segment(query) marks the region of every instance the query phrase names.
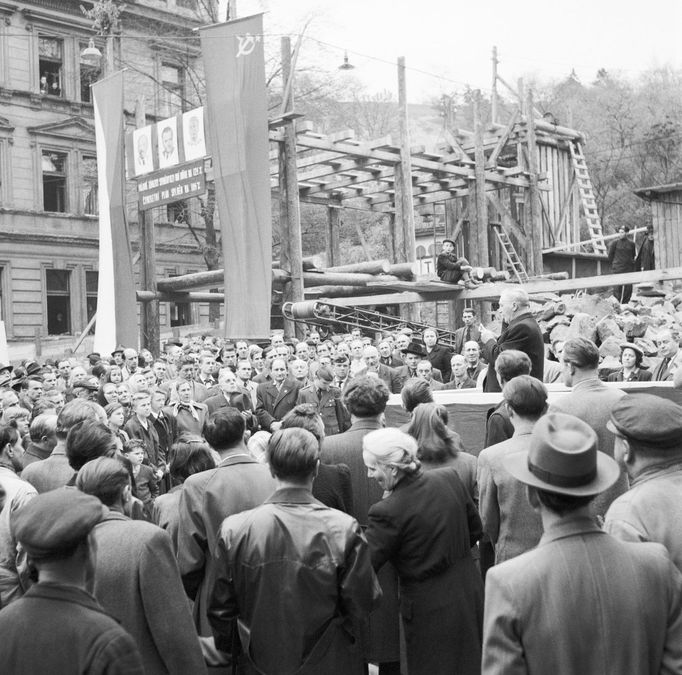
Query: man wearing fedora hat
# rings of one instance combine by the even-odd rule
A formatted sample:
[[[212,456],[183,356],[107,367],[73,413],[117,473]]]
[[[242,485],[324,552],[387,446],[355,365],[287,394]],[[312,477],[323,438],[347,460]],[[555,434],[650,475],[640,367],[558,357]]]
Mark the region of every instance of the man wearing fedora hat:
[[[482,674],[556,673],[582,675],[635,675],[682,671],[682,574],[674,566],[665,548],[659,544],[634,544],[620,541],[600,529],[590,516],[589,503],[618,479],[620,472],[616,460],[597,450],[598,437],[588,424],[571,415],[550,412],[537,422],[529,440],[528,450],[506,456],[503,465],[516,479],[527,485],[529,503],[540,513],[544,532],[537,548],[490,569],[486,578]]]
[[[10,382],[13,369],[13,366],[8,364],[7,365],[0,363],[0,387],[4,387]]]
[[[612,503],[605,517],[605,530],[622,540],[636,542],[651,541],[665,545],[675,565],[682,571],[682,449],[682,407],[671,401],[658,396],[643,394],[634,397],[625,397],[614,406],[607,426],[615,435],[615,459],[623,466],[629,477],[630,489]]]
[[[417,340],[411,340],[407,346],[403,351],[403,357],[404,365],[396,369],[396,374],[399,379],[401,390],[407,380],[418,377],[417,372],[417,364],[422,360],[427,359],[427,354],[426,349],[423,343]],[[432,368],[432,378],[438,382],[442,382],[442,373],[436,368]]]

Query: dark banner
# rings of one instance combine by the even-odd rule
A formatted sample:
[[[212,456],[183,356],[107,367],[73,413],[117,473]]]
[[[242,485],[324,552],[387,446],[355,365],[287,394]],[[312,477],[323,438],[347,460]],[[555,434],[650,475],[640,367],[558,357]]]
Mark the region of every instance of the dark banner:
[[[205,193],[206,187],[204,159],[181,165],[152,174],[137,178],[138,205],[140,210],[145,210],[186,199]]]
[[[268,124],[261,14],[199,29],[206,77],[206,95],[205,118],[214,171],[217,205],[222,236],[225,276],[225,336],[232,338],[263,338],[269,335],[270,324],[272,231],[270,198]]]

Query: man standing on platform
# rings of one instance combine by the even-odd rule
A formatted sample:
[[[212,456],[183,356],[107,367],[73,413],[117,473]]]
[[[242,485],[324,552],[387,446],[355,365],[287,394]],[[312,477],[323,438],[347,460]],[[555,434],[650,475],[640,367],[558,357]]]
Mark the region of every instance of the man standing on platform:
[[[485,329],[481,330],[481,339],[485,346],[483,352],[488,364],[488,370],[484,386],[484,392],[498,392],[502,390],[495,374],[495,361],[500,353],[509,349],[519,350],[527,354],[531,361],[531,375],[542,381],[544,368],[544,343],[541,329],[531,313],[529,297],[524,289],[504,289],[499,300],[499,310],[502,320],[502,332],[498,338],[489,330]]]
[[[635,244],[628,239],[629,227],[625,225],[618,227],[619,237],[611,242],[608,251],[608,259],[611,269],[611,273],[616,274],[635,272]],[[632,294],[632,285],[616,286],[613,289],[613,293],[617,300],[622,304],[628,303]]]

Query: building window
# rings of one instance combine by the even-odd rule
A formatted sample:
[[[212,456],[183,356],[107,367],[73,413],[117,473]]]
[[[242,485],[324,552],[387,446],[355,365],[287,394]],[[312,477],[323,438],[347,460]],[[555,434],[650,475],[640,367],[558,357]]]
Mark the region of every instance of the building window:
[[[70,299],[70,278],[71,272],[67,270],[46,269],[46,290],[47,320],[48,334],[53,335],[67,334],[71,332]]]
[[[88,324],[97,311],[98,276],[98,271],[86,271],[86,310]],[[89,332],[94,334],[94,324]]]
[[[181,201],[168,204],[166,208],[167,214],[167,222],[178,224],[187,223],[187,203],[184,201]]]
[[[98,215],[98,190],[97,167],[97,161],[96,157],[83,155],[82,159],[81,182],[81,202],[82,212],[87,215]]]
[[[169,117],[183,110],[184,73],[182,68],[172,64],[162,63],[160,76],[161,84],[161,102],[162,114]]]
[[[63,40],[51,37],[39,36],[39,71],[40,93],[44,95],[49,95],[63,97]]]
[[[192,321],[191,303],[187,302],[170,302],[169,304],[170,326],[173,327],[191,325]],[[177,274],[169,274],[169,278],[180,276]]]
[[[91,85],[98,81],[102,73],[101,65],[86,61],[81,55],[79,64],[80,70],[80,100],[83,102],[92,103],[92,98]],[[81,54],[87,48],[88,43],[82,43],[78,46]]]
[[[67,154],[52,151],[42,150],[42,165],[43,203],[43,209],[46,211],[63,213],[67,211],[66,195],[67,185],[67,175],[66,171],[67,159]]]

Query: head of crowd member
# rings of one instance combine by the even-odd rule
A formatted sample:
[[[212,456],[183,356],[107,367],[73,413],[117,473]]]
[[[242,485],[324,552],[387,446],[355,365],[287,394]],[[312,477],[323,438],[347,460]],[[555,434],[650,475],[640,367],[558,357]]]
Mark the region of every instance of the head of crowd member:
[[[29,376],[22,385],[26,397],[32,404],[43,395],[43,385],[42,378],[39,377]]]
[[[331,370],[333,370],[331,357],[327,355],[326,355],[319,358],[318,361],[319,366],[323,366],[327,367]]]
[[[229,407],[218,410],[209,417],[204,426],[203,435],[206,440],[212,448],[219,452],[229,450],[235,447],[243,445],[243,440],[245,429],[245,422],[244,418],[236,408]]]
[[[599,362],[599,351],[595,343],[586,338],[580,337],[571,338],[565,342],[562,357],[562,375],[565,386],[570,387],[586,379],[594,379],[598,377],[597,373]]]
[[[451,368],[454,381],[455,380],[458,382],[464,380],[468,377],[467,368],[467,362],[464,356],[460,354],[455,354],[451,359]]]
[[[270,372],[272,362],[276,357],[275,347],[268,346],[263,349],[263,366],[265,371]]]
[[[350,358],[344,354],[338,354],[333,358],[332,362],[334,374],[338,381],[343,382],[346,380],[350,371]]]
[[[311,362],[316,360],[317,356],[317,346],[312,340],[308,339],[305,342],[308,355],[308,361]]]
[[[341,342],[336,345],[336,356],[342,355],[346,356],[350,359],[351,352],[350,351],[350,346],[345,342]]]
[[[319,464],[320,452],[319,443],[312,433],[302,428],[288,428],[279,430],[273,434],[268,443],[267,460],[271,473],[279,485],[290,485],[312,489],[312,482],[317,474]]]
[[[16,393],[13,389],[5,389],[0,396],[0,407],[5,410],[11,407],[19,404],[19,399]]]
[[[390,359],[391,355],[392,349],[390,342],[386,340],[382,340],[378,346],[378,351],[381,358],[386,359]]]
[[[71,428],[80,422],[87,420],[98,421],[106,424],[107,417],[103,408],[95,402],[81,399],[75,399],[64,405],[58,415],[56,432],[58,441],[65,442]]]
[[[407,350],[403,352],[403,356],[402,356],[405,366],[407,366],[410,371],[415,371],[418,363],[423,357],[421,350],[417,348],[412,345],[408,345]]]
[[[200,375],[205,379],[213,377],[216,367],[216,361],[214,356],[210,354],[203,354],[200,358],[199,371]]]
[[[291,357],[291,352],[290,347],[286,344],[282,344],[275,347],[275,352],[276,358],[281,358],[288,362]]]
[[[404,384],[400,392],[403,407],[406,412],[411,413],[420,404],[428,402],[433,402],[433,394],[428,382],[424,379],[420,378],[410,378]]]
[[[124,442],[121,452],[133,468],[133,470],[141,466],[145,458],[145,444],[140,438],[133,438]]]
[[[66,454],[70,466],[76,471],[88,462],[98,457],[113,457],[117,450],[116,438],[113,432],[103,421],[87,419],[77,423],[70,428],[66,440]]]
[[[223,348],[221,356],[223,367],[227,367],[236,368],[236,364],[238,358],[235,346],[233,343],[226,343]]]
[[[68,385],[72,387],[77,383],[83,381],[87,380],[88,376],[87,372],[82,366],[76,366],[71,369],[70,376],[68,381]]]
[[[235,347],[236,353],[237,351],[237,356],[239,360],[244,360],[248,358],[249,348],[249,344],[245,341],[241,340],[236,342]]]
[[[430,383],[432,379],[432,364],[427,360],[422,360],[417,363],[416,369],[416,373],[417,377],[425,380]]]
[[[4,364],[0,363],[0,387],[8,385],[11,380],[13,368],[14,367],[8,364]],[[55,375],[55,385],[56,383],[56,373]]]
[[[168,457],[169,469],[172,485],[182,485],[189,476],[214,468],[215,462],[210,446],[201,438],[182,437],[170,447]]]
[[[314,386],[321,391],[328,391],[333,383],[334,375],[332,369],[329,367],[320,365],[315,373],[313,380]]]
[[[677,354],[680,348],[679,345],[679,336],[675,330],[665,329],[656,337],[656,344],[658,348],[658,356],[665,358],[674,358]]]
[[[314,404],[299,404],[286,414],[282,420],[282,424],[281,429],[294,428],[301,428],[311,433],[317,440],[318,444],[321,444],[325,437],[324,424]]]
[[[247,443],[247,448],[251,456],[258,462],[263,464],[267,464],[267,448],[269,440],[272,435],[270,432],[261,429],[250,436]]]
[[[632,480],[645,475],[656,467],[668,467],[682,461],[682,407],[670,400],[658,396],[646,394],[637,394],[637,396],[625,396],[613,405],[607,427],[615,435],[614,456]]]
[[[57,388],[57,372],[52,368],[46,368],[43,373],[42,380],[43,386],[43,390],[45,393],[53,389]]]
[[[157,380],[155,375],[153,371],[150,367],[145,367],[142,371],[142,375],[144,376],[146,384],[146,389],[149,390],[157,385]]]
[[[222,393],[227,396],[240,392],[238,376],[233,371],[228,368],[220,369],[218,385]]]
[[[613,485],[620,475],[618,464],[605,453],[598,451],[598,440],[596,432],[586,423],[575,416],[557,412],[544,414],[535,424],[529,439],[528,450],[509,454],[503,458],[503,466],[516,479],[528,486],[528,499],[532,507],[542,514],[546,512],[562,517],[582,513],[589,518],[589,504],[596,496]]]
[[[521,375],[511,379],[504,385],[502,393],[512,423],[515,428],[522,422],[533,424],[543,415],[547,412],[548,404],[547,405],[548,394],[545,385],[539,380],[528,375]]]
[[[319,344],[321,339],[320,336],[319,332],[315,330],[311,330],[308,336],[308,339],[314,343],[315,345]]]
[[[427,348],[431,348],[435,346],[438,340],[438,335],[436,330],[432,328],[426,328],[423,333],[423,339],[424,343]]]
[[[122,428],[126,420],[125,408],[118,402],[107,404],[104,409],[107,419],[107,423],[110,428],[116,432]]]
[[[65,400],[64,395],[62,391],[58,389],[51,389],[45,393],[44,397],[54,408],[58,414],[64,406]]]
[[[359,360],[362,358],[364,347],[364,343],[358,339],[354,339],[350,344],[351,353],[351,357],[355,360]]]
[[[318,360],[325,356],[330,356],[330,351],[328,346],[325,342],[316,346],[316,355]]]
[[[31,411],[29,419],[30,419],[31,424],[35,418],[42,414],[46,414],[57,415],[57,410],[54,404],[49,401],[46,397],[42,397],[36,401]]]
[[[409,336],[403,333],[399,333],[395,339],[395,343],[396,349],[400,352],[404,352],[408,347],[410,343]]]
[[[165,405],[167,404],[168,395],[164,390],[158,387],[150,389],[151,401],[151,409],[154,416],[157,416]]]
[[[125,365],[124,351],[126,351],[121,347],[117,347],[111,354],[112,360],[114,364],[121,368]]]
[[[146,368],[151,366],[154,360],[154,357],[150,350],[144,348],[140,350],[139,359],[141,367]]]
[[[165,349],[166,361],[168,364],[175,365],[179,362],[182,357],[183,351],[181,346],[177,344],[173,343],[168,343]]]
[[[462,315],[462,319],[464,326],[470,328],[474,325],[476,318],[475,312],[473,308],[464,308]]]
[[[118,385],[123,382],[123,376],[121,368],[117,365],[112,365],[109,370],[107,377],[107,381]]]
[[[293,378],[301,382],[305,382],[307,380],[309,369],[307,362],[300,359],[295,359],[289,363],[290,374]]]
[[[309,360],[309,351],[308,346],[306,342],[302,341],[297,344],[295,348],[294,353],[295,358],[306,362],[306,364]]]
[[[555,338],[551,343],[551,350],[556,357],[557,361],[561,362],[564,347],[565,343],[565,339],[559,338]]]
[[[286,380],[288,372],[287,363],[284,359],[280,358],[275,358],[272,363],[271,370],[271,376],[274,383],[278,385],[282,383]]]
[[[16,427],[3,424],[0,427],[0,467],[6,468],[15,473],[20,473],[23,468],[23,460],[24,450],[21,436]]]
[[[495,362],[495,372],[501,388],[511,379],[520,375],[530,375],[532,367],[530,357],[525,353],[519,350],[505,350],[499,354]]]
[[[376,371],[378,367],[380,362],[380,358],[378,349],[372,346],[365,346],[362,353],[362,358],[367,367],[368,371]]]
[[[117,388],[118,399],[121,404],[125,406],[129,406],[132,398],[132,393],[130,388],[125,381],[116,386]]]
[[[32,443],[45,451],[51,452],[57,444],[56,427],[57,428],[57,414],[40,414],[31,423],[29,432]]]
[[[417,457],[418,449],[416,439],[396,428],[385,428],[369,432],[363,439],[363,459],[368,472],[368,477],[374,479],[384,491],[391,491],[404,477],[419,472],[420,462]]]
[[[95,566],[95,550],[90,547],[89,536],[94,526],[104,518],[105,509],[97,499],[72,489],[60,488],[36,496],[12,515],[12,529],[17,540],[41,579],[49,579],[56,584],[65,584],[85,589],[93,575]]]
[[[72,367],[71,363],[67,358],[58,362],[58,372],[61,377],[64,381],[68,381],[71,373]]]
[[[273,348],[279,345],[284,344],[284,337],[283,333],[279,332],[275,332],[271,334],[270,343]]]
[[[362,334],[362,330],[358,327],[353,327],[351,330],[350,334],[353,339],[360,339],[363,337]]]
[[[138,354],[136,350],[131,348],[124,349],[124,363],[125,367],[129,374],[136,372],[139,364],[138,358]]]
[[[184,380],[190,382],[194,379],[194,371],[195,363],[194,359],[190,358],[184,358],[179,362],[178,377],[180,381]]]
[[[367,418],[380,418],[384,413],[390,394],[384,382],[374,376],[362,376],[352,380],[343,394],[343,401],[352,418],[362,419]]]
[[[30,420],[29,419],[29,412],[27,409],[20,406],[13,406],[4,410],[2,416],[2,424],[14,426],[19,432],[22,437],[29,433]]]
[[[133,394],[131,401],[131,409],[138,419],[143,420],[147,420],[151,413],[151,394],[147,391],[141,391]]]
[[[148,386],[147,380],[143,373],[138,369],[138,371],[130,375],[126,383],[128,387],[133,394],[137,393],[141,391],[147,390]]]
[[[515,288],[513,289],[505,289],[501,294],[499,300],[499,314],[502,319],[503,323],[508,324],[514,319],[523,314],[528,312],[530,303],[529,297],[526,291],[521,288]]]
[[[191,381],[181,380],[177,385],[176,390],[179,403],[183,405],[187,405],[192,402],[193,390],[193,386]]]
[[[627,342],[620,345],[621,352],[620,357],[620,362],[626,370],[633,370],[641,367],[644,354],[643,350],[638,346],[633,343],[627,343]]]
[[[241,360],[237,362],[236,373],[238,379],[241,383],[245,384],[250,381],[252,373],[252,369],[251,364],[248,360]]]
[[[462,444],[459,435],[447,426],[447,411],[444,406],[431,402],[427,402],[418,405],[413,411],[412,418],[406,431],[411,436],[417,441],[418,449],[417,457],[423,462],[435,465],[442,465],[457,457],[458,453],[463,450]]]
[[[100,384],[108,380],[109,366],[101,361],[91,368],[91,372],[92,376],[96,377]],[[45,376],[43,376],[43,384],[45,381]]]
[[[249,353],[249,360],[254,370],[258,373],[262,371],[264,366],[263,353],[262,349],[256,345],[255,345],[250,348]]]
[[[621,227],[620,225],[617,231],[620,239],[626,239],[630,228],[626,225],[622,225]]]
[[[83,493],[97,498],[103,505],[112,510],[128,515],[131,511],[132,493],[132,486],[130,474],[124,462],[119,458],[102,456],[89,461],[80,469],[76,478],[76,487]]]

